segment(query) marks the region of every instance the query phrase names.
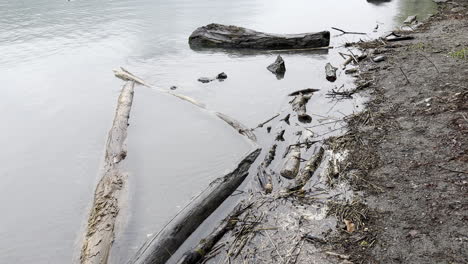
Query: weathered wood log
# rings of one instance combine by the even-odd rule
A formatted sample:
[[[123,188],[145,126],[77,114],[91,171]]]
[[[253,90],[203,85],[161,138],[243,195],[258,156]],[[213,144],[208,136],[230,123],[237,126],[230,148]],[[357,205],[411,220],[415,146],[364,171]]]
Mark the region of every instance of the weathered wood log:
[[[143,246],[129,263],[140,264],[164,264],[179,247],[218,206],[237,189],[247,176],[249,168],[258,156],[261,150],[257,148],[246,155],[233,171],[215,180],[201,193],[155,236],[146,243]]]
[[[332,82],[336,81],[337,77],[336,74],[337,68],[332,66],[330,63],[327,63],[325,67],[326,79],[331,82]]]
[[[266,156],[265,157],[264,162],[263,160],[263,165],[266,167],[268,167],[274,159],[276,155],[277,144],[273,144]]]
[[[385,38],[386,41],[393,42],[408,40],[411,40],[415,38],[412,36],[396,36],[394,37],[389,37]]]
[[[288,189],[292,191],[294,190],[298,190],[303,187],[312,176],[319,166],[323,158],[324,152],[324,148],[320,147],[319,151],[310,158],[307,162],[304,167],[296,178],[294,184],[288,188]]]
[[[125,184],[126,174],[121,167],[119,162],[126,158],[126,149],[125,142],[127,135],[128,122],[133,101],[134,87],[135,81],[128,81],[123,87],[119,96],[113,124],[109,132],[106,146],[104,170],[104,174],[100,180],[95,190],[93,203],[87,224],[86,233],[81,250],[80,263],[85,264],[103,264],[107,263],[111,247],[115,236],[114,232],[115,222],[119,211],[121,199],[121,190]]]
[[[280,175],[286,178],[291,179],[295,178],[297,176],[299,169],[300,165],[301,153],[300,147],[299,145],[295,145],[290,147],[288,154],[286,155],[286,159],[284,164],[280,172]]]
[[[246,136],[247,137],[251,140],[255,142],[257,140],[255,135],[252,131],[252,130],[248,128],[238,121],[224,114],[218,112],[214,113],[221,119],[227,123],[235,129],[242,135]]]
[[[305,95],[306,94],[310,94],[315,92],[320,91],[320,89],[308,88],[304,89],[298,90],[287,95],[290,96],[295,96],[301,94]]]
[[[411,24],[416,21],[417,17],[416,15],[411,15],[413,16],[409,16],[402,22],[405,24]]]
[[[280,55],[278,55],[274,63],[270,64],[267,68],[270,72],[274,73],[279,79],[284,77],[285,72],[286,70],[284,61]]]
[[[208,236],[204,238],[192,249],[188,251],[178,260],[177,264],[194,264],[198,263],[205,258],[215,245],[225,234],[233,229],[238,221],[238,217],[248,208],[252,205],[250,204],[245,206],[242,202],[236,206],[226,218],[222,220],[221,224],[216,227]]]
[[[329,46],[330,40],[330,31],[324,31],[315,33],[293,34],[272,34],[260,32],[241,27],[216,24],[209,24],[209,25],[198,28],[189,36],[189,43],[192,48],[238,48],[261,49],[273,49],[277,50],[282,49],[311,48]]]
[[[297,113],[298,117],[298,120],[302,122],[310,122],[312,118],[307,114],[306,105],[312,95],[310,94],[302,95],[304,94],[300,94],[296,96],[295,97],[291,103],[292,105],[293,110]]]

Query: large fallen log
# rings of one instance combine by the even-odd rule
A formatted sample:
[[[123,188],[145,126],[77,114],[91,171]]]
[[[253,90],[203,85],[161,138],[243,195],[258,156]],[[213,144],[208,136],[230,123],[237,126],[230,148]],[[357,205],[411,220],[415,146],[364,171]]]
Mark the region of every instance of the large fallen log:
[[[238,217],[247,209],[253,204],[251,204],[244,206],[243,201],[237,205],[227,217],[222,221],[220,225],[215,228],[208,236],[204,238],[192,249],[188,251],[178,260],[177,264],[194,264],[198,263],[209,254],[215,244],[229,231],[233,229],[238,221]]]
[[[140,264],[164,264],[179,247],[218,206],[228,197],[232,194],[247,176],[250,167],[260,153],[261,149],[257,148],[246,155],[233,171],[219,178],[214,181],[188,205],[154,237],[142,246],[135,256],[129,263]]]
[[[277,50],[282,49],[297,49],[323,47],[329,46],[330,40],[330,31],[325,31],[314,33],[292,34],[273,34],[260,32],[245,28],[236,26],[230,26],[218,24],[209,24],[209,25],[198,28],[189,36],[189,43],[192,48],[238,48],[261,49],[273,49]]]
[[[81,251],[80,259],[80,263],[85,264],[102,264],[107,262],[111,247],[114,240],[114,231],[115,223],[119,210],[120,195],[126,179],[126,174],[121,168],[120,163],[126,156],[126,149],[125,142],[127,135],[128,122],[134,94],[134,81],[128,81],[123,87],[120,94],[112,127],[109,132],[106,146],[104,170],[104,174],[98,184],[94,194],[94,200],[88,220],[86,232]]]

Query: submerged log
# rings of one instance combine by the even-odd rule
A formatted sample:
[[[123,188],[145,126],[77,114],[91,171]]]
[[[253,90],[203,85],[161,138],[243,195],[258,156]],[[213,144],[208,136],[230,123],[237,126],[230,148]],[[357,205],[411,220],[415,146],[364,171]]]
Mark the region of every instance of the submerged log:
[[[277,58],[274,63],[270,64],[267,68],[268,70],[276,75],[278,79],[280,79],[284,77],[286,69],[285,67],[285,63],[281,56],[279,55],[278,54]]]
[[[233,210],[208,236],[204,238],[192,249],[188,251],[178,260],[177,264],[194,264],[198,263],[205,258],[219,240],[229,231],[233,229],[238,221],[238,217],[248,208],[252,205],[251,204],[246,206],[245,207],[241,201]]]
[[[231,126],[242,135],[246,136],[247,137],[251,140],[255,142],[257,140],[255,135],[252,131],[252,130],[248,128],[238,121],[224,114],[218,112],[214,113],[221,119],[227,123]]]
[[[298,173],[300,165],[301,153],[300,146],[296,144],[296,145],[291,146],[288,153],[286,157],[286,160],[281,171],[280,170],[280,175],[286,178],[291,179],[295,178]]]
[[[325,67],[326,79],[331,82],[332,82],[336,81],[337,77],[336,74],[337,68],[332,66],[330,63],[327,63]]]
[[[98,184],[94,194],[94,200],[88,220],[86,232],[81,251],[80,259],[80,263],[85,264],[100,264],[107,263],[111,247],[115,236],[114,232],[115,222],[119,211],[120,195],[126,179],[126,174],[121,168],[120,163],[126,156],[125,139],[126,141],[128,122],[133,101],[134,87],[135,81],[128,81],[123,87],[120,94],[112,127],[109,132],[106,146],[104,170],[104,174]]]
[[[228,197],[232,194],[244,180],[248,174],[248,171],[251,165],[256,159],[262,150],[257,148],[246,155],[233,171],[215,180],[201,193],[155,236],[142,246],[130,263],[139,264],[164,264],[176,251],[179,247],[218,206]]]
[[[289,190],[297,190],[303,187],[312,176],[319,166],[323,158],[324,152],[324,148],[320,147],[319,151],[310,158],[307,162],[304,167],[296,178],[294,183],[290,188],[289,186]]]
[[[295,96],[301,94],[305,95],[306,94],[310,94],[315,92],[320,91],[320,89],[308,88],[300,90],[299,90],[291,93],[287,95],[290,96]]]
[[[300,94],[296,96],[295,97],[291,103],[292,105],[293,110],[297,113],[298,117],[298,120],[302,122],[310,122],[312,118],[307,114],[306,105],[312,95],[310,94],[302,95],[304,94]]]
[[[274,159],[276,155],[277,144],[274,144],[271,148],[268,153],[265,157],[264,162],[263,160],[263,165],[266,167],[268,167]]]
[[[216,24],[209,24],[209,25],[198,28],[189,36],[189,43],[192,48],[202,47],[209,48],[238,48],[261,49],[273,49],[277,50],[282,49],[296,49],[307,48],[324,47],[329,46],[330,38],[330,31],[325,31],[314,33],[292,34],[272,34],[260,32],[241,27]]]

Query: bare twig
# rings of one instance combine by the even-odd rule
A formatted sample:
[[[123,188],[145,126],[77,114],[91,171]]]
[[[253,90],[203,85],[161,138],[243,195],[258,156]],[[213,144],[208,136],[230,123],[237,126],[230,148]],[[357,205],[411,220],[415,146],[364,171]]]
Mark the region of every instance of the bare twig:
[[[404,72],[400,66],[399,68],[400,70],[404,76],[407,82],[407,84],[410,84],[410,82],[407,76]]]
[[[367,33],[357,32],[351,32],[345,31],[341,29],[333,27],[331,27],[332,29],[342,32],[344,34],[356,34],[363,35],[367,35]]]

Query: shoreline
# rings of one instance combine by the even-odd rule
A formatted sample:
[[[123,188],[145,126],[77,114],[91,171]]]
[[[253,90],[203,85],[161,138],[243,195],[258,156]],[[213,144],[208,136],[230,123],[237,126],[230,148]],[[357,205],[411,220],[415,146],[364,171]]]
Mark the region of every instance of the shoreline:
[[[468,259],[466,235],[468,231],[466,225],[468,204],[466,195],[468,166],[468,152],[467,148],[468,116],[467,57],[459,58],[457,51],[467,49],[468,21],[468,3],[461,1],[439,4],[439,12],[410,34],[415,39],[399,42],[393,46],[374,42],[358,43],[358,47],[372,57],[385,55],[386,61],[377,63],[368,59],[360,65],[360,77],[373,82],[365,91],[370,96],[363,112],[348,120],[348,132],[339,139],[350,152],[347,169],[339,175],[348,179],[359,199],[368,209],[368,214],[358,218],[365,222],[365,227],[352,232],[341,230],[330,239],[329,248],[348,258],[349,263],[466,263]],[[348,213],[361,210],[357,205],[347,204]],[[341,220],[347,217],[330,211]]]
[[[368,56],[359,61],[356,88],[339,101],[356,93],[369,97],[363,111],[344,117],[348,131],[343,135],[320,140],[319,144],[311,143],[314,152],[298,158],[303,162],[314,163],[313,155],[326,148],[320,164],[311,171],[302,165],[298,175],[306,175],[306,183],[298,187],[282,181],[275,171],[269,170],[273,179],[273,191],[254,187],[248,191],[239,206],[245,205],[242,214],[224,219],[223,223],[235,222],[225,233],[207,252],[204,238],[190,255],[195,254],[200,247],[204,250],[198,253],[208,263],[310,263],[462,263],[468,261],[466,238],[467,203],[466,198],[467,149],[467,139],[462,134],[468,132],[468,96],[466,84],[468,71],[462,68],[468,61],[456,58],[454,50],[466,48],[468,44],[462,36],[467,35],[467,4],[440,4],[438,13],[411,32],[397,32],[403,35],[411,35],[415,39],[386,43],[378,40],[350,44]],[[256,171],[261,187],[267,165],[263,168],[261,163]],[[386,57],[381,63],[372,61],[377,55]],[[308,140],[313,137],[304,133],[298,139]],[[451,191],[437,189],[438,183]],[[284,127],[272,130],[272,137]],[[458,181],[448,181],[452,177],[459,177]],[[282,152],[277,150],[276,156],[281,158]],[[288,159],[286,151],[281,160]],[[216,229],[208,237],[216,236]],[[461,116],[452,117],[453,112]],[[448,198],[440,202],[440,197]],[[455,217],[447,213],[456,213]],[[458,236],[453,234],[458,229]]]

